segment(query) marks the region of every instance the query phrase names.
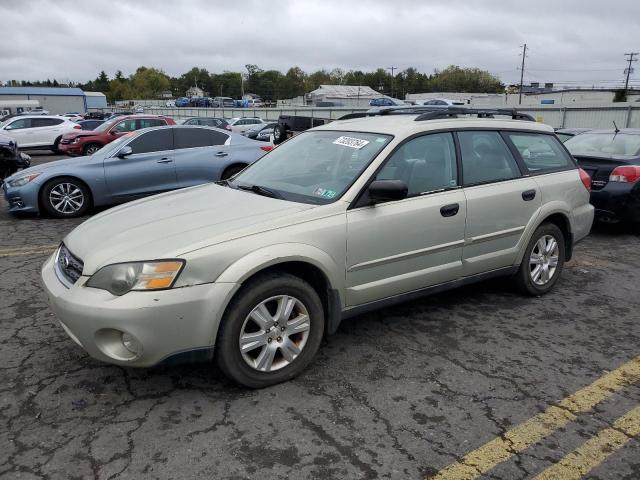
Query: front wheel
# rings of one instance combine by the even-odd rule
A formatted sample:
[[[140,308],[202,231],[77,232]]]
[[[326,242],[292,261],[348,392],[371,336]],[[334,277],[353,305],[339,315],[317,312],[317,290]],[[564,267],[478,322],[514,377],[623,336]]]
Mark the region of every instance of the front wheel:
[[[86,186],[74,178],[64,177],[60,177],[47,182],[43,187],[40,194],[40,200],[41,204],[48,214],[57,218],[68,218],[79,217],[86,213],[90,206],[90,194]]]
[[[563,233],[555,224],[545,223],[537,228],[528,244],[521,264],[516,276],[516,284],[523,293],[536,296],[546,294],[553,288],[559,277],[563,268],[565,257],[565,241]]]
[[[240,172],[245,168],[246,168],[246,165],[232,165],[234,166],[227,167],[224,171],[221,176],[221,180],[225,180],[229,179],[234,176]]]
[[[97,144],[93,143],[94,144],[89,144],[84,147],[83,150],[83,154],[86,156],[90,156],[92,155],[102,148],[102,145]]]
[[[319,348],[324,330],[324,312],[319,296],[311,286],[299,278],[285,273],[261,275],[245,285],[229,306],[220,326],[216,349],[217,362],[223,372],[234,381],[249,388],[260,388],[286,381],[300,374],[312,360]]]

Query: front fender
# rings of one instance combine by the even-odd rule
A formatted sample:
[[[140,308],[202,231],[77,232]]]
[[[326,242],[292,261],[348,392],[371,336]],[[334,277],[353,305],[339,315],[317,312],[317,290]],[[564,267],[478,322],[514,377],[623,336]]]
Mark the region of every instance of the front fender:
[[[308,263],[322,271],[330,284],[330,288],[342,291],[344,280],[344,268],[340,268],[334,259],[326,252],[314,246],[301,243],[284,243],[264,247],[250,252],[226,268],[217,278],[215,282],[241,284],[249,278],[260,271],[277,264],[294,261]]]

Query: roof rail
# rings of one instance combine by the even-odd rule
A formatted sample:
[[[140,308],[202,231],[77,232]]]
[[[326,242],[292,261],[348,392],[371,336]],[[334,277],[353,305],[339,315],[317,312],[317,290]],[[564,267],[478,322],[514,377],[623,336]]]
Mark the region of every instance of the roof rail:
[[[460,115],[475,115],[479,118],[495,118],[495,116],[507,116],[514,120],[536,121],[531,115],[519,112],[514,108],[471,108],[456,106],[430,106],[407,106],[385,107],[379,109],[362,112],[347,114],[339,119],[342,120],[372,116],[395,115],[418,115],[414,121],[421,121],[448,118],[456,118]]]

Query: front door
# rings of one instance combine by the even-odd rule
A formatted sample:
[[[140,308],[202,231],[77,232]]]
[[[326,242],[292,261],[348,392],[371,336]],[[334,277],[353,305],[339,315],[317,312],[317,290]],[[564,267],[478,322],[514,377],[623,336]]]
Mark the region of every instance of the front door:
[[[451,133],[437,133],[417,137],[405,143],[392,154],[376,177],[377,180],[394,179],[404,181],[408,187],[408,197],[402,200],[355,208],[347,212],[347,246],[346,301],[348,306],[358,305],[457,279],[462,275],[462,255],[465,228],[466,202],[463,191],[459,188],[454,141]]]
[[[461,131],[457,133],[459,141],[463,168],[464,189],[467,201],[467,223],[463,261],[465,276],[487,272],[513,265],[517,258],[519,241],[533,216],[538,214],[541,204],[541,193],[536,182],[532,178],[523,177],[517,162],[500,134],[495,131]]]
[[[178,188],[176,172],[173,154],[173,137],[171,128],[163,128],[142,133],[127,144],[132,148],[133,153],[122,159],[116,156],[104,159],[104,169],[106,182],[114,202],[119,202],[154,194]]]

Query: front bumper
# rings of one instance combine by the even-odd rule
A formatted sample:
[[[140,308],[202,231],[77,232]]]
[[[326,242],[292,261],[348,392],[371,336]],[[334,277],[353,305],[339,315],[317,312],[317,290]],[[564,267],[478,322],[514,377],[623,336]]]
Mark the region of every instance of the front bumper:
[[[33,181],[21,187],[12,187],[6,182],[2,183],[2,187],[5,199],[9,206],[9,213],[36,213],[39,211],[38,204],[38,195],[40,184]]]
[[[42,282],[51,307],[67,334],[90,355],[99,360],[114,364],[138,367],[147,367],[155,365],[170,357],[186,352],[211,348],[214,344],[223,310],[238,286],[233,283],[211,283],[153,292],[131,292],[119,297],[102,290],[84,286],[89,277],[82,276],[71,288],[65,287],[56,275],[54,255],[42,267]],[[123,346],[122,332],[133,336],[141,347],[138,354],[132,353]]]
[[[77,143],[65,144],[60,143],[58,146],[59,151],[65,154],[70,155],[81,155],[82,153],[83,146],[81,143]]]
[[[595,217],[601,221],[614,222],[625,222],[640,223],[640,182],[633,183],[609,182],[601,189],[592,191],[590,201],[595,206]]]

